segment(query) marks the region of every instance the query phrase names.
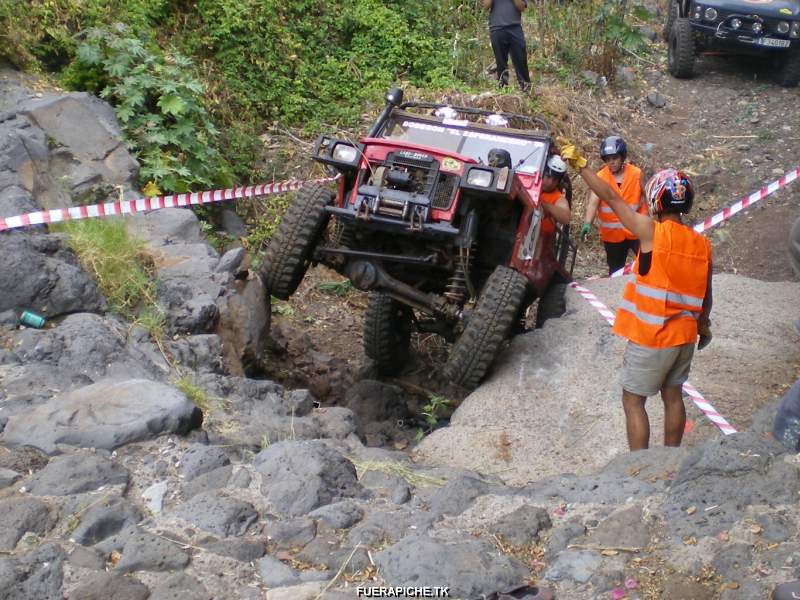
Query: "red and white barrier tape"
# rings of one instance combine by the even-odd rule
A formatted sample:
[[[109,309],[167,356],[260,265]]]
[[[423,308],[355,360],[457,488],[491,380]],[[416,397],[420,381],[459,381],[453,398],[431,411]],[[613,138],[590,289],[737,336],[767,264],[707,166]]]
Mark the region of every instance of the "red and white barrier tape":
[[[700,411],[726,435],[738,432],[702,395],[691,383],[687,382],[683,386],[683,391],[689,396]],[[594,307],[606,320],[609,324],[613,326],[615,319],[615,314],[601,301],[591,291],[577,283],[573,282],[568,285],[571,287]]]
[[[702,233],[721,223],[750,206],[751,206],[794,181],[800,176],[800,167],[786,173],[776,180],[761,188],[757,191],[737,201],[710,217],[694,225],[693,228],[697,233]],[[618,277],[630,273],[632,269],[632,265],[628,264],[610,275],[611,278]]]
[[[300,181],[293,180],[274,183],[202,192],[160,196],[82,206],[78,206],[34,212],[0,219],[0,231],[21,228],[27,226],[54,223],[62,221],[125,215],[166,208],[176,208],[246,198],[252,198],[281,193],[298,189],[306,185],[333,181],[336,177],[329,177],[312,180]]]

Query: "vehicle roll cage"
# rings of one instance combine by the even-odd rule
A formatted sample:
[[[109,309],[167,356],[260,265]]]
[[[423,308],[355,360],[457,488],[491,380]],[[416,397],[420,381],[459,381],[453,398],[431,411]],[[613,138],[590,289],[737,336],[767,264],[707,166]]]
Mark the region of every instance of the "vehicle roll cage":
[[[537,128],[547,136],[550,132],[550,128],[546,121],[540,117],[519,114],[471,107],[461,107],[443,103],[410,101],[400,104],[397,108],[404,110],[411,108],[415,108],[431,110],[448,107],[457,112],[469,115],[482,116],[498,115],[524,123],[538,126]]]

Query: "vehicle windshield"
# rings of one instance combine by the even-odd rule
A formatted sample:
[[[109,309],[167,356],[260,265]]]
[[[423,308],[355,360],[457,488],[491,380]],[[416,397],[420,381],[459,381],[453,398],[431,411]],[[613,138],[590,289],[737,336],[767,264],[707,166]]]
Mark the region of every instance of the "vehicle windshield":
[[[470,128],[468,121],[445,121],[438,123],[411,119],[406,115],[390,117],[380,134],[381,138],[407,142],[456,153],[473,158],[482,164],[487,164],[489,151],[493,149],[505,149],[510,153],[514,168],[524,165],[528,170],[541,172],[547,150],[545,142],[513,135]]]

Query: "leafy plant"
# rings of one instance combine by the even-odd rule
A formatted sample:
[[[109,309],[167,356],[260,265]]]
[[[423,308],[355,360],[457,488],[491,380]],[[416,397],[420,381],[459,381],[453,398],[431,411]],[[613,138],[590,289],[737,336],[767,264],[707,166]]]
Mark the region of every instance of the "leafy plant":
[[[429,394],[427,403],[422,408],[422,416],[424,417],[425,427],[418,429],[416,436],[417,441],[421,440],[423,436],[434,430],[438,425],[440,420],[446,416],[453,405],[452,401],[440,395],[433,394]]]
[[[192,71],[192,61],[178,53],[166,53],[143,38],[132,35],[125,25],[117,24],[109,29],[93,28],[86,33],[84,41],[77,49],[77,61],[70,66],[65,75],[65,82],[72,87],[89,89],[111,102],[124,129],[129,146],[141,163],[140,178],[142,182],[152,182],[160,189],[173,192],[185,192],[191,189],[205,189],[218,184],[227,186],[232,183],[231,170],[213,144],[219,133],[203,105],[203,87]]]
[[[351,294],[355,291],[355,288],[349,279],[336,282],[322,282],[317,285],[317,289],[321,292],[325,294],[341,297],[345,297]]]

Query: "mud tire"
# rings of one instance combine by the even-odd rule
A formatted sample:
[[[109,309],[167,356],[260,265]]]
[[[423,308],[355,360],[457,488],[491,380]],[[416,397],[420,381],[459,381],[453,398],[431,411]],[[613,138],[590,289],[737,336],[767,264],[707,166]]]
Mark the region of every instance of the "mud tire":
[[[463,332],[454,345],[443,371],[444,379],[467,390],[475,389],[488,371],[503,343],[510,333],[512,325],[519,314],[526,295],[527,280],[515,270],[504,266],[498,266],[486,281],[476,305]]]
[[[550,284],[545,293],[539,300],[536,315],[536,328],[541,328],[547,320],[560,317],[566,312],[566,301],[565,297],[567,284],[560,282],[555,282]]]
[[[372,292],[369,296],[368,304],[364,316],[363,346],[365,354],[375,362],[379,374],[383,376],[395,375],[400,372],[408,360],[413,316],[412,310],[407,306],[385,294],[378,292]]]
[[[296,290],[310,265],[312,253],[326,227],[329,217],[324,208],[332,202],[333,196],[332,191],[320,186],[308,186],[300,189],[284,214],[279,225],[268,246],[260,273],[263,282],[270,294],[282,300],[287,300]]]
[[[678,18],[675,21],[670,33],[670,37],[668,43],[668,67],[669,71],[674,77],[682,79],[691,77],[693,73],[695,60],[695,44],[693,31],[689,20],[685,18]]]

